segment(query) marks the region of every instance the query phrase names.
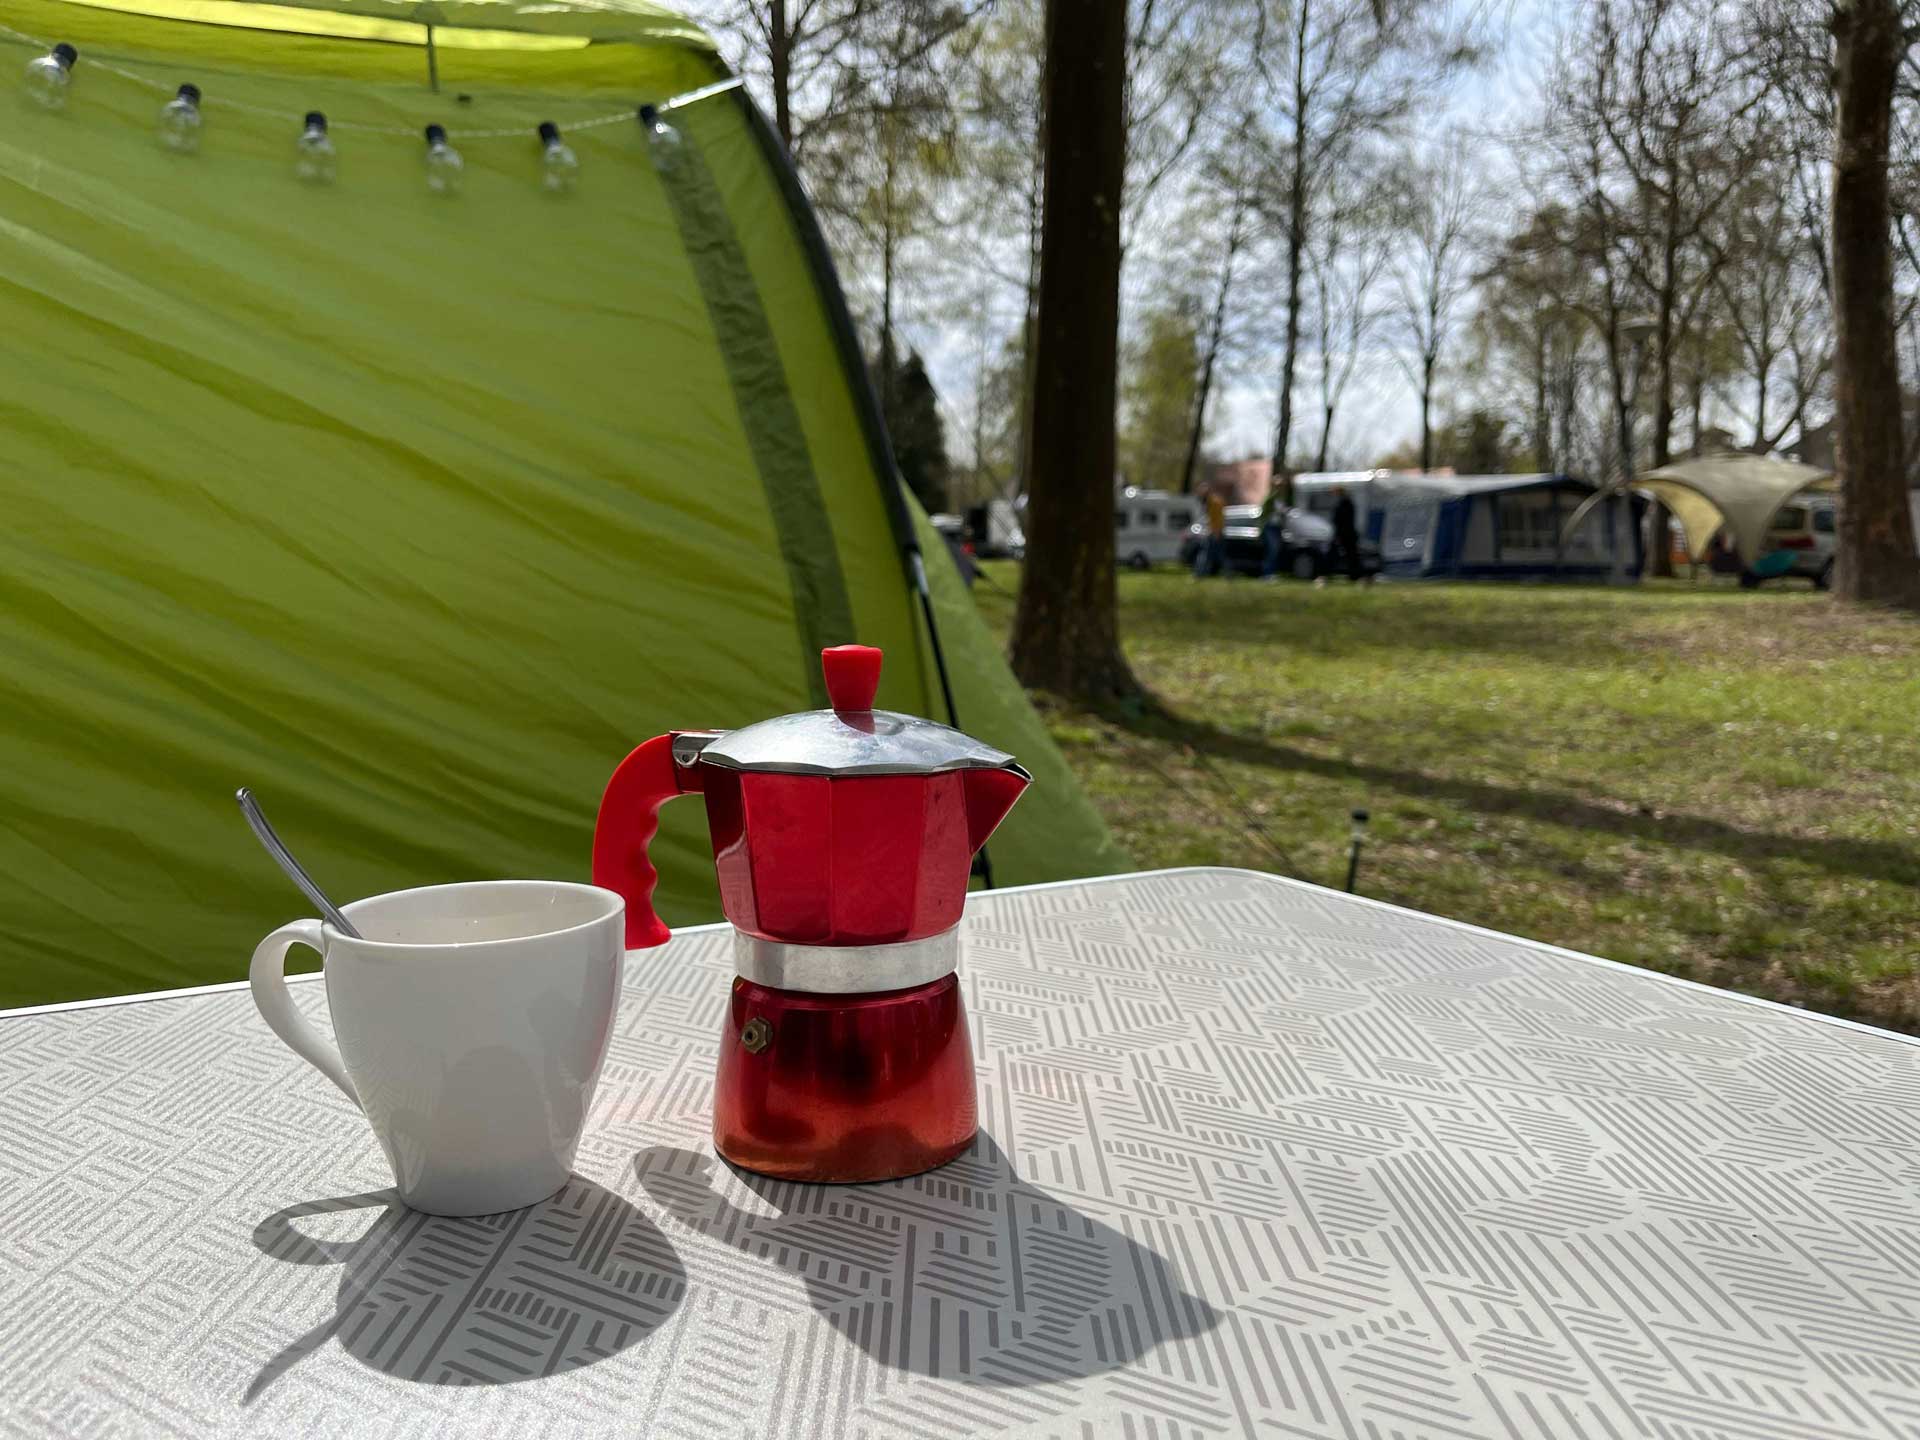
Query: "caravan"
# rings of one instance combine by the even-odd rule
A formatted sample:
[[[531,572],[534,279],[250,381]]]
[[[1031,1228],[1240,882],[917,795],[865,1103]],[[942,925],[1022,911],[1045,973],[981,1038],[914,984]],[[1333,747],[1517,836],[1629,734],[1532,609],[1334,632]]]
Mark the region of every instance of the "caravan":
[[[1560,474],[1471,476],[1395,476],[1383,516],[1380,545],[1385,575],[1397,578],[1615,580],[1636,580],[1643,569],[1638,518],[1645,503],[1636,497],[1613,494],[1591,509],[1570,537],[1562,529],[1594,492],[1591,482]]]
[[[1354,501],[1358,531],[1362,540],[1379,544],[1385,511],[1392,498],[1394,473],[1384,469],[1346,472],[1310,472],[1297,475],[1292,480],[1294,507],[1331,522],[1340,491],[1344,491]]]
[[[1144,570],[1157,563],[1180,561],[1188,530],[1202,514],[1202,505],[1195,496],[1129,487],[1116,494],[1114,515],[1116,558],[1132,569]]]

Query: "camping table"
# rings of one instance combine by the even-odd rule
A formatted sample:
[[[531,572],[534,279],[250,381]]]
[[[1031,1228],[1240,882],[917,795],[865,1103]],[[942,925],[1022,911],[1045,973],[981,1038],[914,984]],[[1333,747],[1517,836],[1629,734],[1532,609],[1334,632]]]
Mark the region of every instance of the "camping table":
[[[0,1433],[489,1435],[1176,1436],[1848,1437],[1920,1431],[1920,1052],[1911,1041],[1299,884],[1242,872],[1194,870],[976,895],[968,907],[963,972],[975,1028],[983,1137],[969,1157],[912,1181],[862,1188],[752,1184],[709,1160],[706,1103],[729,951],[717,926],[630,956],[618,1032],[573,1183],[541,1207],[479,1220],[435,1220],[391,1207],[375,1145],[337,1092],[272,1039],[240,987],[5,1016],[0,1031]],[[295,987],[317,1015],[324,986]]]

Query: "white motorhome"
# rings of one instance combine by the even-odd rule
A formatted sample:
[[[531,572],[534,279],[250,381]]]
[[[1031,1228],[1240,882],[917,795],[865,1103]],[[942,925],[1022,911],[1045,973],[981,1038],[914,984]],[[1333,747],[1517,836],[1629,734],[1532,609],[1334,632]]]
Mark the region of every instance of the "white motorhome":
[[[1157,563],[1179,562],[1189,527],[1205,514],[1203,505],[1197,496],[1128,487],[1116,492],[1114,516],[1116,556],[1121,563],[1135,569],[1145,569]]]
[[[1383,469],[1365,471],[1300,473],[1293,478],[1294,503],[1299,508],[1330,521],[1338,502],[1339,492],[1344,491],[1355,504],[1357,530],[1363,539],[1379,542],[1381,534],[1382,517],[1392,498],[1393,472]]]
[[[966,514],[966,529],[976,554],[982,558],[1023,558],[1025,553],[1024,516],[1025,496],[1011,500],[997,498],[970,508]]]

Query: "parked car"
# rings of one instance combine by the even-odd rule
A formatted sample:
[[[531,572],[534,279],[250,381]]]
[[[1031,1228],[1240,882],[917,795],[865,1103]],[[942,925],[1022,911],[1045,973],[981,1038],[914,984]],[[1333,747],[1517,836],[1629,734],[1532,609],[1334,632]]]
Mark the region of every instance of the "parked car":
[[[1742,571],[1739,584],[1744,588],[1754,588],[1767,579],[1791,576],[1808,578],[1817,590],[1829,589],[1833,572],[1833,558],[1837,542],[1837,505],[1830,496],[1811,494],[1797,496],[1780,506],[1770,526],[1767,541],[1769,547],[1753,568]]]
[[[1185,540],[1196,517],[1202,514],[1201,502],[1194,496],[1128,487],[1115,496],[1115,552],[1121,562],[1135,569],[1145,569],[1154,564],[1184,559],[1191,563],[1186,551]]]
[[[1334,573],[1344,573],[1344,566],[1335,567],[1333,529],[1331,521],[1300,508],[1287,509],[1281,536],[1280,572],[1305,581]],[[1258,577],[1264,569],[1265,548],[1260,505],[1226,506],[1226,572]],[[1190,567],[1207,537],[1204,519],[1190,527],[1180,558]],[[1372,577],[1381,571],[1380,551],[1377,544],[1363,538],[1360,543],[1362,574]]]

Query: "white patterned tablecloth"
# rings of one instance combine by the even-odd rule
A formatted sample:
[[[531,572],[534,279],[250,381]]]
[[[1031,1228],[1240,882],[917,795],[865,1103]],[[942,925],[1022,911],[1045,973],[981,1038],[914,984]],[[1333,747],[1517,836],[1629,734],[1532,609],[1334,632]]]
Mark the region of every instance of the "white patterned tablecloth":
[[[870,1187],[799,1187],[738,1176],[710,1157],[707,1099],[729,968],[725,930],[710,926],[629,958],[618,1029],[575,1179],[549,1203],[504,1216],[444,1221],[398,1209],[365,1124],[336,1091],[271,1037],[242,988],[0,1016],[0,1434],[51,1435],[952,1436],[1535,1437],[1788,1440],[1920,1434],[1920,1058],[1913,1042],[1263,875],[1200,869],[978,895],[968,904],[962,972],[974,1027],[983,1133],[972,1154],[930,1176]],[[294,987],[317,1017],[324,986]]]

